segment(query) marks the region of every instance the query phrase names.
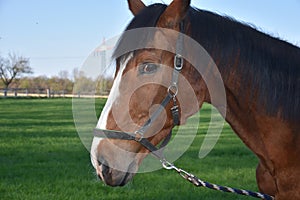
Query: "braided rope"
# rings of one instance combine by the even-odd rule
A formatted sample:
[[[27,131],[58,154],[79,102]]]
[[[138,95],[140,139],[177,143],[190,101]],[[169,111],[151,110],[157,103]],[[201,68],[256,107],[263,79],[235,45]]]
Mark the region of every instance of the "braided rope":
[[[248,196],[259,198],[267,200],[273,200],[275,199],[271,196],[266,194],[264,194],[258,192],[254,192],[246,190],[233,188],[225,186],[222,186],[210,183],[202,180],[191,174],[187,175],[186,173],[183,177],[184,178],[193,184],[198,187],[204,187],[215,190],[225,192],[231,193]],[[182,175],[181,173],[183,172],[180,172],[181,176]]]
[[[273,197],[269,195],[251,191],[240,189],[233,188],[225,186],[222,186],[210,183],[202,180],[197,177],[196,176],[185,171],[164,160],[162,163],[163,167],[168,170],[172,170],[173,169],[177,171],[179,175],[197,187],[204,187],[215,190],[224,192],[231,193],[258,198],[268,200],[274,200],[274,197]]]

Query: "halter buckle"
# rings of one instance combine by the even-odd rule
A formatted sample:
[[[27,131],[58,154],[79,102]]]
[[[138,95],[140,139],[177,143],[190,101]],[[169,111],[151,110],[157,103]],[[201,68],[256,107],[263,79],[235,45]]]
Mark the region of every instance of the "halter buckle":
[[[183,57],[181,55],[177,54],[176,54],[174,58],[174,66],[175,70],[180,71],[182,70],[183,66]]]

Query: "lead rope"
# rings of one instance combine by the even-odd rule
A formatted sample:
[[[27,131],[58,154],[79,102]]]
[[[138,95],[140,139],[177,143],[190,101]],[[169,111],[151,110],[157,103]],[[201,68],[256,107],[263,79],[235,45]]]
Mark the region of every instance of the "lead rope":
[[[194,186],[199,187],[203,187],[215,190],[224,192],[237,194],[241,195],[248,196],[256,198],[259,198],[267,200],[273,200],[276,199],[272,196],[265,194],[260,193],[258,192],[254,192],[246,190],[241,189],[237,189],[225,186],[222,186],[214,184],[204,181],[200,179],[194,175],[190,173],[186,172],[186,171],[176,167],[175,165],[165,160],[161,160],[162,165],[165,169],[170,170],[174,170],[182,177],[186,180],[193,184]]]

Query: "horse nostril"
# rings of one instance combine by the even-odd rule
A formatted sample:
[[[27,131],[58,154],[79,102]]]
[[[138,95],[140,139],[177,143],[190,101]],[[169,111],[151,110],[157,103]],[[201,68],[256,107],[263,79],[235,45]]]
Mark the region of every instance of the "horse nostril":
[[[99,166],[103,165],[102,164],[98,159],[97,161]]]
[[[106,181],[109,179],[111,179],[111,170],[109,166],[107,161],[102,157],[101,157],[99,158],[98,159],[98,164],[100,167],[100,171],[101,169],[100,173],[102,174],[98,174],[98,178],[99,176],[101,180]]]
[[[102,167],[102,174],[104,177],[108,177],[106,176],[110,173],[110,169],[107,165],[103,164]]]

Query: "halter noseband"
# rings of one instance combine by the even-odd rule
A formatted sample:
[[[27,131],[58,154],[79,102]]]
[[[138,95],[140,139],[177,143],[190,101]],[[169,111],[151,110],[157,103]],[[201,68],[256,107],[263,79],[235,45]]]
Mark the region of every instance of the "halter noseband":
[[[184,29],[184,25],[182,21],[179,25],[180,31],[176,44],[176,54],[174,58],[174,66],[171,83],[167,90],[167,95],[161,103],[158,109],[155,111],[141,128],[133,133],[129,133],[120,131],[113,130],[109,130],[94,128],[94,136],[97,137],[112,139],[128,140],[132,140],[138,142],[147,149],[155,156],[161,161],[165,160],[161,150],[167,145],[171,138],[172,134],[172,129],[164,140],[159,147],[154,146],[148,139],[144,137],[144,135],[154,122],[159,116],[167,105],[173,100],[173,106],[171,110],[173,121],[173,125],[175,126],[180,124],[180,119],[179,108],[176,101],[176,97],[178,93],[178,81],[179,75],[183,67],[183,63],[184,61],[182,55],[184,39],[183,37]]]

